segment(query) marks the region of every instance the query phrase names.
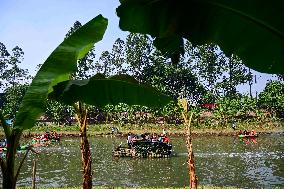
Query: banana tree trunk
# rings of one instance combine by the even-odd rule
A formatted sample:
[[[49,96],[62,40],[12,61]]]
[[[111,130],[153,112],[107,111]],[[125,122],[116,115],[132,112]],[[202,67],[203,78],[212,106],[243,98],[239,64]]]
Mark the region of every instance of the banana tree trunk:
[[[182,116],[183,114],[184,121],[186,125],[187,131],[186,129],[186,134],[187,138],[186,141],[188,153],[188,165],[189,177],[190,189],[197,189],[198,181],[197,177],[195,173],[195,167],[193,150],[192,143],[191,124],[193,113],[191,113],[189,119],[188,116],[188,103],[186,99],[180,99],[180,104],[182,105],[183,109],[184,110]]]
[[[186,131],[190,133],[191,134],[187,135],[187,141],[188,157],[188,163],[189,173],[190,189],[197,189],[197,185],[198,185],[197,181],[198,181],[197,177],[195,173],[195,168],[194,157],[192,145],[191,131]]]
[[[16,150],[19,144],[19,141],[22,131],[17,131],[13,130],[12,133],[7,136],[7,150],[6,157],[0,158],[0,162],[3,179],[2,188],[5,189],[15,189],[16,187],[16,185],[18,174],[20,167],[19,167],[17,172],[15,172],[15,158]]]
[[[87,111],[86,109],[80,101],[77,108],[76,106],[77,118],[77,119],[80,125],[80,143],[81,155],[83,170],[83,189],[92,189],[92,176],[91,165],[92,163],[91,154],[89,142],[87,136],[87,122],[86,124],[87,116]]]

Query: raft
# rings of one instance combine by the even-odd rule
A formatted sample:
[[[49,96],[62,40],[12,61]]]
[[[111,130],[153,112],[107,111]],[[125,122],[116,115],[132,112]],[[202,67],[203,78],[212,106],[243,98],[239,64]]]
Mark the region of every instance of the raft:
[[[172,146],[173,145],[160,142],[139,141],[138,141],[135,142],[134,142],[128,147],[123,146],[119,146],[113,150],[113,156],[116,157],[127,157],[150,158],[166,158],[171,156],[172,152]]]
[[[258,134],[252,135],[245,135],[241,134],[237,136],[239,136],[239,138],[249,138],[258,137]]]

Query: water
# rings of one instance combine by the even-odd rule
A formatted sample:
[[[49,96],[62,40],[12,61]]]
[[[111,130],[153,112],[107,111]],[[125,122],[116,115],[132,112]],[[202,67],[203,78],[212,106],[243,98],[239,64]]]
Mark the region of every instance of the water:
[[[199,180],[199,185],[229,186],[250,188],[254,187],[259,188],[265,188],[284,187],[284,143],[283,136],[279,135],[273,135],[269,136],[260,136],[257,140],[257,144],[250,143],[246,144],[242,142],[237,138],[231,137],[198,137],[193,139],[193,143],[197,175]],[[173,146],[175,156],[167,159],[147,159],[121,158],[113,159],[111,153],[113,146],[120,144],[120,142],[125,142],[125,139],[117,138],[110,138],[90,137],[93,157],[93,171],[94,169],[93,182],[94,186],[101,186],[148,187],[183,187],[188,185],[187,156],[185,142],[185,138],[180,137],[171,139]],[[59,145],[37,149],[41,155],[29,155],[28,159],[22,169],[18,182],[18,186],[31,186],[32,164],[33,159],[37,158],[37,186],[45,187],[80,186],[82,181],[81,168],[81,159],[79,145],[79,138],[63,138],[61,144]]]

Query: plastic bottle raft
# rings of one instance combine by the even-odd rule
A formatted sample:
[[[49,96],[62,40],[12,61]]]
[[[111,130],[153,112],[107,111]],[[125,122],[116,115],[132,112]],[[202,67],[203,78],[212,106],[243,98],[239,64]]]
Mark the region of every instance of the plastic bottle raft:
[[[146,157],[155,158],[165,158],[170,157],[170,156],[172,152],[172,145],[170,144],[160,142],[142,141],[136,141],[131,144],[131,145],[127,147],[119,146],[113,150],[113,156],[116,157],[139,157],[148,158]]]

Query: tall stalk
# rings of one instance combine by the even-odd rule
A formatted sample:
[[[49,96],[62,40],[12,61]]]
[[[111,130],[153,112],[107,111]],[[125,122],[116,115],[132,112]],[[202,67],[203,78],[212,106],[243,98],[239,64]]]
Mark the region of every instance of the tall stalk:
[[[188,117],[188,103],[186,99],[180,99],[179,101],[183,108],[183,113],[182,113],[184,121],[186,125],[186,135],[187,137],[186,142],[188,153],[188,165],[189,177],[190,189],[197,189],[198,181],[197,175],[195,173],[195,167],[193,150],[192,143],[191,123],[193,112],[190,113],[190,117]]]
[[[89,142],[87,136],[87,122],[86,124],[87,116],[87,109],[83,103],[81,102],[79,102],[74,105],[76,112],[76,117],[80,126],[80,143],[81,155],[83,170],[83,189],[92,189],[92,176],[91,165],[92,163],[91,154]]]

